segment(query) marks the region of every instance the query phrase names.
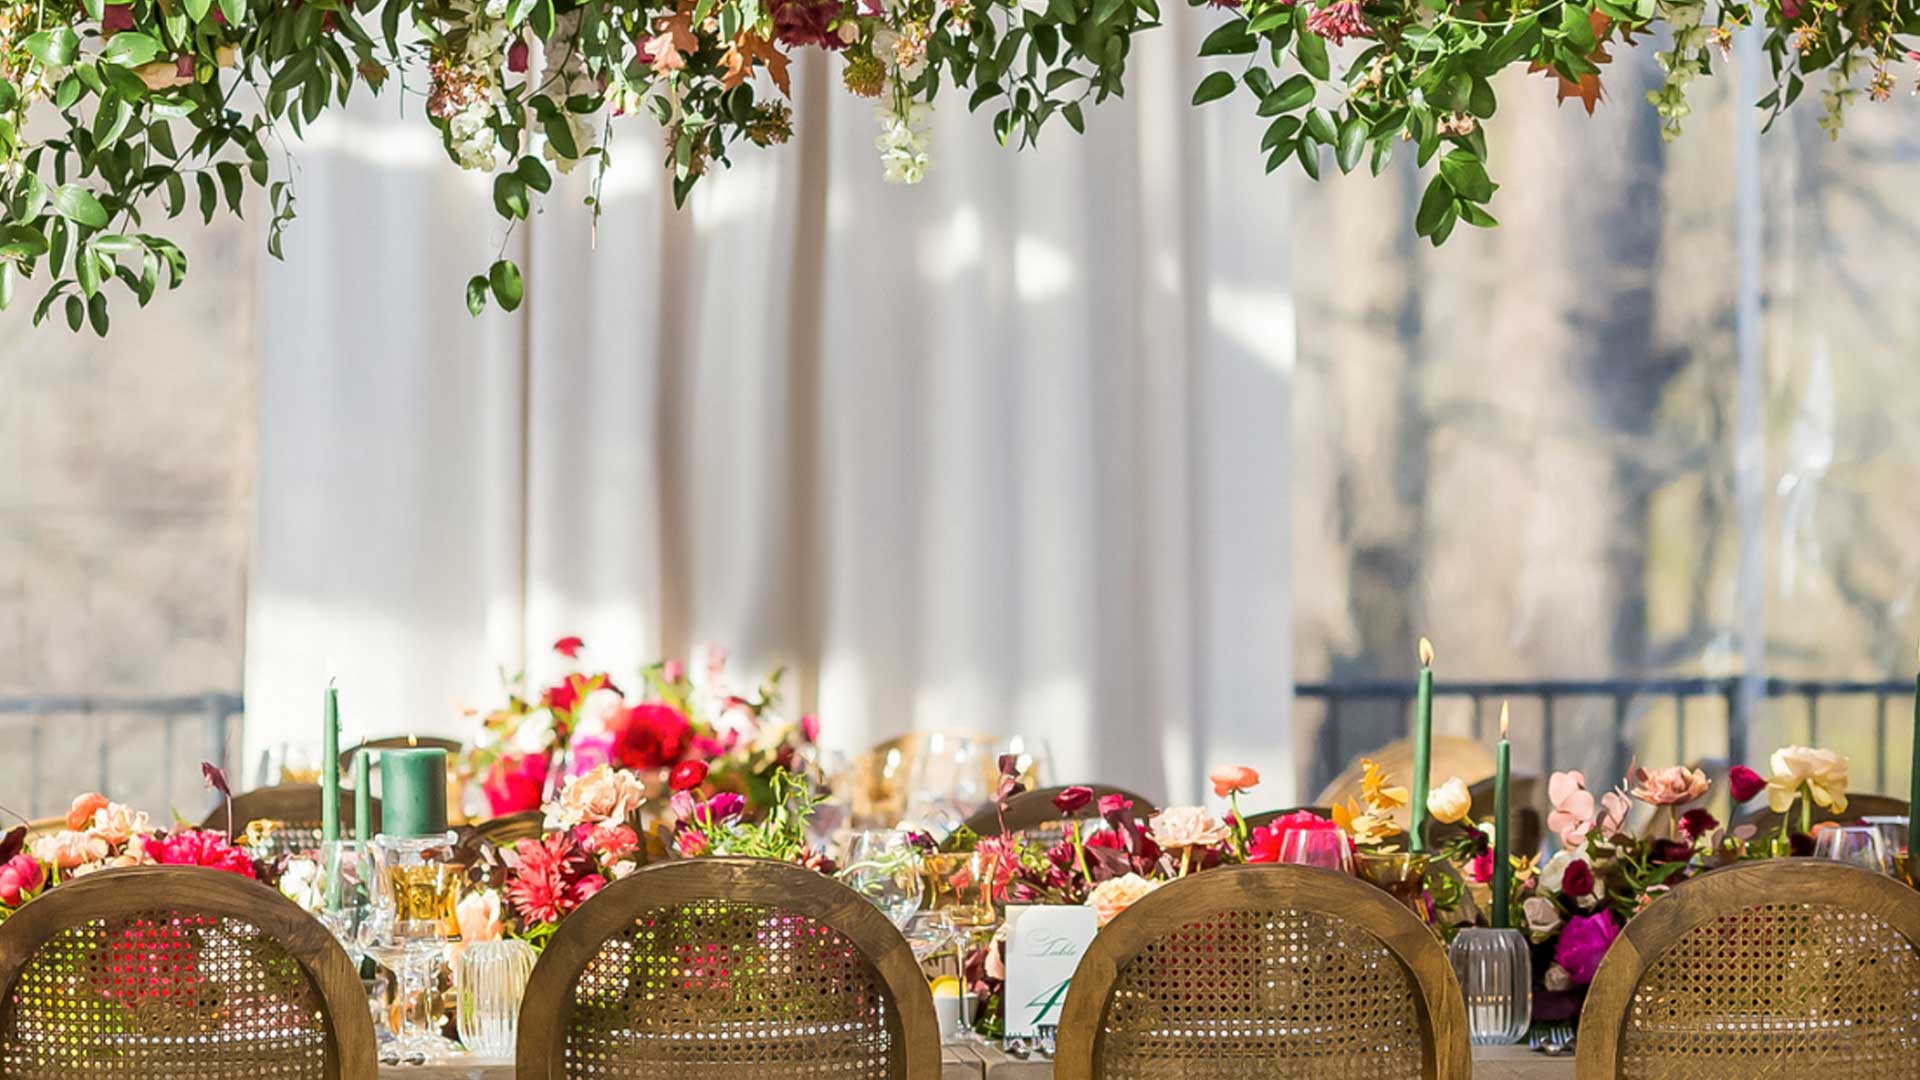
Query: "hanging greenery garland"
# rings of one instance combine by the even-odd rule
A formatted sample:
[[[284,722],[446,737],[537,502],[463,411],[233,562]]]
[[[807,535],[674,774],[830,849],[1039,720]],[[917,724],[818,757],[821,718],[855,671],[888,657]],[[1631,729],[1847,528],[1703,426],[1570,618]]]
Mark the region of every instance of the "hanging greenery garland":
[[[1082,131],[1087,107],[1119,95],[1134,36],[1161,23],[1158,0],[130,0],[0,0],[0,308],[26,280],[45,280],[34,323],[58,311],[71,328],[108,332],[108,294],[116,281],[142,305],[187,272],[183,250],[153,229],[160,216],[241,214],[248,184],[266,189],[269,251],[278,258],[297,200],[286,144],[358,90],[417,95],[455,164],[493,175],[493,201],[510,234],[561,172],[588,171],[593,215],[619,130],[659,144],[677,201],[744,141],[763,148],[791,137],[790,56],[801,47],[838,52],[845,90],[874,100],[879,166],[888,180],[913,184],[931,167],[930,110],[955,97],[988,116],[1001,144],[1029,147],[1051,119]],[[1910,54],[1897,35],[1920,33],[1920,0],[1774,0],[1709,8],[1698,0],[1206,0],[1224,19],[1200,46],[1201,56],[1241,58],[1240,70],[1208,73],[1192,95],[1196,105],[1245,93],[1269,123],[1259,148],[1270,171],[1291,160],[1316,178],[1326,163],[1379,172],[1402,144],[1431,170],[1414,226],[1438,245],[1460,224],[1493,226],[1483,124],[1497,111],[1491,76],[1516,63],[1545,74],[1592,112],[1612,52],[1663,25],[1674,43],[1657,57],[1667,79],[1650,97],[1671,138],[1687,112],[1685,89],[1746,24],[1763,25],[1775,85],[1758,104],[1772,116],[1793,102],[1813,73],[1827,71],[1823,125],[1837,134],[1845,106],[1861,93],[1883,100]],[[502,256],[465,286],[469,309],[519,306],[524,287],[518,266]],[[1337,77],[1330,48],[1365,42]],[[615,123],[644,111],[654,122]]]

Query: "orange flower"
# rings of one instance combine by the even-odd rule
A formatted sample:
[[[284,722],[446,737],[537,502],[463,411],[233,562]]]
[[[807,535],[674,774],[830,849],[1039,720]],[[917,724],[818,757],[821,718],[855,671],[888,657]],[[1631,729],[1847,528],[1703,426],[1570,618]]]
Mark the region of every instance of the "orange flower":
[[[1410,794],[1405,786],[1388,786],[1388,776],[1379,764],[1369,759],[1362,759],[1364,772],[1361,784],[1363,796],[1370,809],[1377,812],[1388,811],[1408,805]]]
[[[95,812],[108,806],[109,802],[105,796],[96,792],[89,792],[76,797],[73,801],[66,817],[67,830],[80,831],[88,828],[94,818]]]
[[[1234,765],[1217,768],[1209,774],[1216,797],[1225,798],[1232,794],[1248,791],[1257,786],[1260,780],[1259,773],[1250,767],[1242,765]]]

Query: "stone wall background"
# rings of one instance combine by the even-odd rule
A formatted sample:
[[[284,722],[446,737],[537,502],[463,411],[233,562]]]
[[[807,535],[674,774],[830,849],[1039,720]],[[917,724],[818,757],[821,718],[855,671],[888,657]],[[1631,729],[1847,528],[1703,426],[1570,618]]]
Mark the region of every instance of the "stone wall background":
[[[250,207],[248,221],[218,220],[211,228],[176,221],[175,235],[190,259],[185,285],[142,310],[116,287],[109,338],[69,334],[58,313],[37,331],[30,324],[38,289],[20,288],[13,307],[0,315],[0,699],[81,694],[143,699],[241,690],[247,552],[252,506],[255,364],[255,282],[263,252]],[[174,808],[196,821],[208,804],[197,764],[209,755],[207,725],[197,712],[180,715],[169,732],[156,716],[103,712],[30,715],[0,713],[0,808],[34,817],[56,813],[75,792],[98,788],[157,814]]]

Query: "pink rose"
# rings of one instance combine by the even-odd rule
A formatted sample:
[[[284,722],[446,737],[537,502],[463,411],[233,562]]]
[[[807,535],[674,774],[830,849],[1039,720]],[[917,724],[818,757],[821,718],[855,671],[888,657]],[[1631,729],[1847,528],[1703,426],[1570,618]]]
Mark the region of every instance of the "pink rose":
[[[1606,836],[1623,827],[1630,806],[1625,797],[1616,792],[1607,792],[1597,801],[1587,789],[1584,775],[1577,771],[1551,773],[1549,781],[1549,798],[1553,806],[1548,818],[1548,828],[1560,836],[1564,846],[1575,849],[1584,845],[1591,830],[1598,826]]]
[[[1190,806],[1169,808],[1151,817],[1148,823],[1148,835],[1163,848],[1212,847],[1225,843],[1231,835],[1230,828],[1203,808]]]
[[[455,909],[463,945],[498,940],[503,936],[504,927],[500,894],[491,889],[484,889],[469,894],[461,899]]]
[[[110,846],[104,838],[85,832],[63,830],[58,832],[41,836],[31,842],[30,849],[34,857],[61,870],[72,870],[86,863],[104,860],[110,854]]]
[[[1097,926],[1104,927],[1122,912],[1140,899],[1158,888],[1162,883],[1148,880],[1132,873],[1123,876],[1111,878],[1094,887],[1086,903],[1097,911]]]
[[[0,866],[0,906],[14,907],[28,899],[42,887],[46,880],[46,872],[40,861],[33,856],[23,852],[18,854]]]
[[[153,832],[148,813],[133,810],[125,804],[109,803],[94,812],[91,831],[114,845],[124,844],[137,835],[143,835]]]
[[[582,824],[619,823],[631,817],[645,800],[646,792],[639,780],[630,772],[614,770],[604,765],[567,782],[556,804],[548,809],[547,820],[550,827],[572,827]]]
[[[815,714],[804,714],[799,721],[800,732],[804,741],[810,744],[817,744],[820,733],[820,722]]]
[[[1225,798],[1232,794],[1248,791],[1255,787],[1261,781],[1257,771],[1244,765],[1220,767],[1209,774],[1216,797]]]
[[[1704,771],[1676,765],[1654,770],[1636,769],[1633,774],[1633,796],[1652,805],[1661,806],[1674,806],[1694,801],[1705,795],[1711,785]]]

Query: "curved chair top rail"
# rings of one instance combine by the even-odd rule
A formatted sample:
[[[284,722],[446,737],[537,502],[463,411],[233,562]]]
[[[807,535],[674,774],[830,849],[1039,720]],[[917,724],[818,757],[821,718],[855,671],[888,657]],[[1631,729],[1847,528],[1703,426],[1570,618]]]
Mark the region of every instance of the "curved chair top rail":
[[[63,815],[36,819],[26,822],[26,837],[29,841],[41,836],[54,834],[66,829],[66,819]]]
[[[1849,794],[1847,811],[1840,813],[1817,806],[1813,808],[1812,820],[1816,824],[1827,822],[1854,822],[1866,817],[1889,816],[1905,816],[1910,812],[1908,799],[1872,793]],[[1784,816],[1773,811],[1762,801],[1757,807],[1734,817],[1734,827],[1753,825],[1757,835],[1764,836],[1778,830]],[[1796,828],[1799,820],[1798,810],[1793,811]]]
[[[232,800],[232,813],[240,828],[255,820],[266,820],[299,825],[317,825],[321,819],[321,787],[315,784],[285,784],[237,793]],[[354,794],[342,788],[339,804],[342,829],[351,831],[354,824]],[[223,800],[201,823],[201,828],[227,830],[229,826],[227,804]],[[379,798],[371,798],[374,831],[378,830],[380,819]]]
[[[544,812],[536,809],[494,817],[478,823],[460,826],[455,851],[455,862],[470,863],[477,859],[483,845],[490,845],[496,849],[509,849],[520,839],[537,839],[543,834]]]
[[[18,979],[43,945],[61,931],[94,920],[132,916],[158,908],[240,919],[252,925],[285,949],[300,965],[319,994],[334,1041],[329,1075],[344,1080],[367,1080],[377,1075],[376,1044],[359,972],[330,932],[303,909],[271,888],[239,875],[206,867],[144,866],[106,870],[65,882],[25,904],[0,925],[0,1016],[6,1008]]]
[[[1742,863],[1708,872],[1681,884],[1631,919],[1608,949],[1583,1004],[1577,1042],[1576,1072],[1584,1080],[1610,1080],[1619,1075],[1621,1048],[1636,991],[1643,976],[1691,931],[1758,904],[1817,904],[1869,915],[1882,920],[1920,949],[1920,892],[1885,876],[1827,860],[1780,858]]]
[[[1060,1020],[1054,1074],[1057,1080],[1094,1080],[1113,987],[1128,964],[1150,944],[1207,917],[1232,912],[1287,909],[1332,918],[1370,935],[1391,953],[1419,995],[1414,1007],[1430,1058],[1432,1080],[1466,1080],[1470,1075],[1470,1048],[1463,996],[1445,949],[1427,926],[1384,892],[1344,873],[1300,865],[1267,864],[1221,868],[1170,882],[1134,903],[1098,933],[1073,975]]]
[[[515,1075],[522,1080],[561,1080],[565,1075],[566,1032],[577,982],[605,943],[625,931],[645,911],[712,900],[769,906],[796,912],[839,933],[866,958],[884,984],[897,1012],[902,1080],[937,1080],[941,1069],[940,1038],[929,987],[905,938],[879,910],[851,889],[815,871],[780,861],[735,857],[710,857],[655,863],[610,884],[566,917],[546,946],[527,984],[519,1025]]]
[[[458,739],[434,736],[420,736],[403,734],[369,739],[340,751],[339,766],[344,782],[350,775],[354,756],[363,751],[376,751],[384,749],[425,748],[436,748],[446,750],[452,759],[465,745]]]
[[[1004,831],[1016,833],[1069,819],[1087,819],[1099,816],[1098,798],[1109,795],[1120,795],[1133,802],[1135,817],[1145,820],[1156,812],[1153,804],[1137,794],[1116,786],[1100,784],[1088,784],[1096,796],[1086,806],[1068,815],[1063,815],[1053,803],[1054,797],[1065,791],[1067,786],[1056,786],[1024,792],[1009,798],[1004,816]],[[971,814],[962,827],[978,836],[997,836],[1003,833],[1003,816],[992,802]]]

